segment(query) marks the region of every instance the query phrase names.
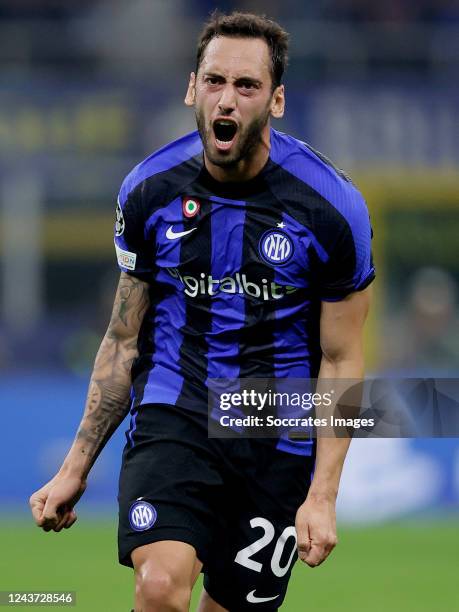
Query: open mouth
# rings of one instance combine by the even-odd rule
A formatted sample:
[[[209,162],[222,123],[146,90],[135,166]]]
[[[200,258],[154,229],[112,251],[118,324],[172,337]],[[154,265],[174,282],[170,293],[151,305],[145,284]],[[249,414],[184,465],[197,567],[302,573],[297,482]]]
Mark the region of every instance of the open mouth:
[[[221,150],[226,150],[230,148],[233,142],[237,132],[237,124],[231,120],[219,119],[213,122],[213,127],[217,148]]]

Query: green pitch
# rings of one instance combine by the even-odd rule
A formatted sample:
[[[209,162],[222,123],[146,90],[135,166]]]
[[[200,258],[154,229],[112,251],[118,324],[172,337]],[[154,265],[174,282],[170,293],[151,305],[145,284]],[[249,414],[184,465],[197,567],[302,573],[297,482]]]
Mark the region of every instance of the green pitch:
[[[325,564],[315,569],[296,564],[286,601],[281,612],[308,612],[313,609],[328,612],[451,612],[459,609],[458,567],[459,563],[459,529],[456,521],[397,524],[361,529],[340,528],[340,545]],[[77,591],[77,606],[72,608],[54,607],[55,610],[78,610],[90,612],[130,612],[132,597],[132,575],[130,570],[118,566],[116,558],[116,524],[83,518],[70,531],[43,533],[29,521],[3,516],[0,523],[0,590],[25,590],[29,591],[58,590]],[[198,593],[195,588],[192,610],[196,608]]]

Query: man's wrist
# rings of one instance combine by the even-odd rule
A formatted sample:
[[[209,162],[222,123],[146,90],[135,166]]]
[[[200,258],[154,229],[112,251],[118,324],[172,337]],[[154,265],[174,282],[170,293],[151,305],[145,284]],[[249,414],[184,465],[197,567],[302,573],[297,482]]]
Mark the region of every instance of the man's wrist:
[[[91,465],[88,456],[77,460],[68,456],[64,461],[58,473],[59,476],[79,478],[82,481],[86,481]]]
[[[309,490],[307,497],[308,500],[318,502],[328,502],[335,503],[337,498],[338,491],[338,487],[332,485],[328,485],[320,484],[314,485],[314,481]]]

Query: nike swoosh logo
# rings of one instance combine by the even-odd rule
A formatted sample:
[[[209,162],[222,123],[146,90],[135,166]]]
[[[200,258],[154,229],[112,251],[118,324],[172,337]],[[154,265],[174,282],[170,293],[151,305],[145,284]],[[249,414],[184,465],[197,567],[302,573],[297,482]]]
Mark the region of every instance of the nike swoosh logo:
[[[178,232],[174,232],[173,227],[174,226],[171,226],[167,229],[166,234],[166,238],[170,240],[174,240],[182,237],[192,232],[197,229],[196,227],[189,230]]]
[[[256,597],[255,594],[256,589],[247,594],[246,599],[249,603],[261,603],[271,601],[279,597],[279,595],[274,596],[270,597]]]

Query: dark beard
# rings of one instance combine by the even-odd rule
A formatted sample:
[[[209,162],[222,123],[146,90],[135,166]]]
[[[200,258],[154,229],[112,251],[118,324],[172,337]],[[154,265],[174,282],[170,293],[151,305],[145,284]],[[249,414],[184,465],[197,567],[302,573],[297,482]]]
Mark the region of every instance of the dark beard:
[[[242,160],[250,157],[252,152],[261,141],[261,135],[262,131],[269,119],[270,113],[269,107],[267,107],[264,113],[256,118],[239,134],[236,149],[231,155],[226,157],[214,156],[209,149],[209,137],[213,136],[213,131],[212,127],[206,130],[203,116],[196,111],[196,120],[198,129],[204,148],[206,155],[210,162],[217,166],[224,168],[234,167]]]

